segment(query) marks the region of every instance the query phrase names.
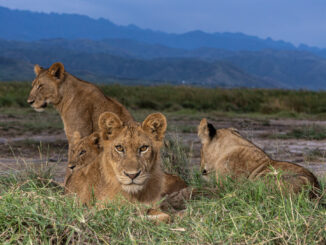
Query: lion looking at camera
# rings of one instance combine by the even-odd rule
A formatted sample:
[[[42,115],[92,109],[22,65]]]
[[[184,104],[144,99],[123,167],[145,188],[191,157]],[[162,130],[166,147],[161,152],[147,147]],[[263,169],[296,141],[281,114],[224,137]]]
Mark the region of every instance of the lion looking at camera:
[[[66,184],[67,192],[76,193],[82,203],[90,203],[94,197],[97,201],[113,200],[116,196],[121,195],[131,202],[136,201],[151,204],[157,202],[161,197],[163,178],[163,172],[160,165],[160,151],[167,125],[165,117],[160,113],[155,113],[150,115],[140,124],[135,122],[131,122],[124,124],[115,113],[106,112],[100,116],[99,122],[101,146],[103,150],[93,162],[73,172]]]
[[[100,155],[103,150],[101,143],[100,134],[99,132],[95,132],[88,136],[81,138],[80,133],[76,131],[73,136],[72,146],[71,147],[68,166],[71,170],[70,176],[74,173],[72,172],[81,171],[78,169],[82,168],[91,163]],[[176,175],[169,174],[164,172],[163,175],[163,183],[161,195],[164,196],[180,190],[187,187],[186,182]]]

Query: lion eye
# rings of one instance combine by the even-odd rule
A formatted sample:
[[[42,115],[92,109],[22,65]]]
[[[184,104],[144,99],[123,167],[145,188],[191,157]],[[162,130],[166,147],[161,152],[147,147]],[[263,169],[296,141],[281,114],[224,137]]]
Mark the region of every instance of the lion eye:
[[[146,145],[144,145],[139,148],[140,153],[144,153],[148,150],[148,146]]]
[[[42,88],[43,86],[43,84],[39,84],[37,88],[38,89]]]
[[[115,146],[116,151],[120,153],[124,152],[124,148],[120,145],[116,145],[118,146]]]
[[[79,156],[80,156],[86,153],[86,150],[82,150],[79,154]]]

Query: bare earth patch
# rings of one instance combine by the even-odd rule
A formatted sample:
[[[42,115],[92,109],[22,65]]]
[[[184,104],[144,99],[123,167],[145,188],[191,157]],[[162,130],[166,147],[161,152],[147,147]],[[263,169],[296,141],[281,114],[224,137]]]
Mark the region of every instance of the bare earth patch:
[[[56,181],[63,181],[67,159],[67,143],[59,116],[54,111],[39,113],[30,112],[24,113],[20,112],[15,115],[12,111],[10,114],[0,112],[0,172],[17,171],[28,168],[40,168],[46,166],[54,167]],[[317,125],[321,130],[326,129],[326,121],[295,120],[293,119],[263,119],[241,118],[231,118],[220,116],[207,116],[208,120],[217,128],[233,127],[239,129],[241,133],[260,147],[274,158],[280,160],[292,161],[308,168],[320,178],[326,178],[326,166],[325,162],[326,152],[326,138],[317,140],[307,139],[305,137],[291,138],[291,132],[295,129],[305,129],[311,127],[311,125]],[[167,139],[174,140],[179,140],[189,154],[189,168],[199,168],[200,149],[200,142],[197,136],[196,129],[201,117],[180,115],[176,113],[168,113],[168,130]],[[278,137],[288,133],[290,137]],[[142,119],[142,115],[141,113],[135,117]]]

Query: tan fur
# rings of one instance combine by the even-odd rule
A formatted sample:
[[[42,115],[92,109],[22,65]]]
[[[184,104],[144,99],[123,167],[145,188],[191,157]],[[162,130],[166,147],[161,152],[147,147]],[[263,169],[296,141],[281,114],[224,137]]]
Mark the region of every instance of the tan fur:
[[[69,179],[73,171],[95,160],[100,153],[102,152],[102,148],[100,144],[100,135],[97,131],[88,136],[81,138],[80,132],[75,131],[72,138],[68,153],[68,166],[66,172],[64,183]]]
[[[71,148],[69,152],[69,161],[68,166],[69,168],[74,169],[75,167],[85,165],[94,161],[99,154],[103,151],[103,149],[100,143],[100,134],[99,132],[95,132],[90,135],[83,138],[81,138],[79,131],[75,131],[73,135],[72,143]]]
[[[81,137],[87,136],[98,130],[98,120],[100,115],[104,112],[113,112],[124,122],[126,122],[133,119],[129,112],[120,103],[113,99],[105,96],[95,85],[81,80],[66,72],[62,63],[58,62],[53,64],[49,69],[42,69],[39,65],[35,65],[34,70],[36,77],[32,84],[32,88],[29,96],[28,101],[35,110],[42,111],[48,104],[52,104],[59,113],[63,121],[65,132],[70,145],[74,131],[78,131],[81,135]]]
[[[168,195],[181,190],[187,187],[187,185],[185,181],[179,177],[179,176],[167,173],[164,173],[164,180],[163,185],[162,196]]]
[[[216,130],[211,124],[207,123],[207,119],[203,119],[198,128],[198,135],[200,138],[202,143],[201,156],[201,166],[204,175],[214,172],[216,174],[216,178],[224,176],[230,176],[236,179],[242,177],[253,179],[271,174],[282,173],[282,182],[288,186],[295,193],[300,192],[302,188],[307,185],[311,185],[314,187],[319,188],[318,182],[315,176],[308,170],[296,164],[288,162],[278,161],[271,159],[265,152],[248,140],[242,137],[236,129],[222,129]]]
[[[152,114],[147,117],[142,124],[130,121],[128,124],[124,124],[115,113],[106,112],[101,115],[99,119],[101,138],[101,145],[104,151],[92,162],[76,169],[66,183],[67,192],[76,193],[82,203],[90,203],[93,197],[99,201],[111,200],[120,195],[124,196],[128,200],[133,202],[136,201],[144,203],[154,203],[160,199],[162,191],[163,177],[163,173],[160,166],[160,150],[166,129],[166,119],[162,114],[158,113]]]
[[[100,141],[100,136],[98,132],[92,134],[81,139],[80,133],[76,131],[73,136],[72,146],[71,147],[69,159],[68,168],[66,178],[70,178],[71,174],[79,168],[88,164],[94,161],[97,157],[103,150]],[[176,192],[182,189],[188,187],[184,180],[182,180],[179,176],[166,173],[164,173],[163,178],[163,183],[162,196]]]

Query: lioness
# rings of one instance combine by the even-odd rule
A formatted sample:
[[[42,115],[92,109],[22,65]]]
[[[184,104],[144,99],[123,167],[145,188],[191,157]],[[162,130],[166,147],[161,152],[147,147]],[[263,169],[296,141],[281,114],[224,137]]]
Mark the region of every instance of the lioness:
[[[160,199],[162,191],[163,177],[163,172],[160,166],[160,151],[167,125],[165,116],[160,113],[155,113],[150,115],[140,124],[133,121],[124,124],[116,114],[110,112],[106,112],[101,115],[99,119],[100,138],[103,150],[93,162],[73,172],[66,184],[66,188],[67,192],[76,193],[82,203],[89,203],[94,196],[97,201],[113,200],[119,193],[131,202],[135,201],[152,204]]]
[[[222,129],[216,130],[212,124],[208,123],[206,119],[202,119],[198,127],[198,135],[201,140],[202,145],[201,152],[201,164],[202,174],[206,176],[213,171],[216,175],[216,178],[224,176],[229,176],[233,178],[246,177],[244,178],[255,179],[258,177],[265,176],[270,173],[274,173],[281,172],[281,181],[295,193],[300,192],[305,185],[310,185],[319,190],[319,185],[315,176],[308,170],[303,167],[293,163],[273,160],[265,152],[248,140],[242,137],[236,129]]]
[[[70,175],[66,175],[68,179],[72,172],[94,161],[99,154],[103,151],[103,147],[101,146],[100,139],[100,132],[95,132],[88,136],[81,138],[80,132],[76,131],[73,135],[72,144],[70,152],[68,167],[70,171]],[[179,176],[170,174],[164,172],[163,177],[164,178],[163,183],[162,196],[175,192],[187,187],[187,185],[184,180],[182,180]]]
[[[36,77],[32,84],[32,88],[27,101],[35,110],[42,111],[48,104],[52,104],[59,113],[63,121],[65,131],[69,145],[72,138],[73,132],[78,131],[83,137],[89,135],[93,132],[98,130],[98,120],[101,113],[109,111],[109,112],[113,112],[124,122],[126,122],[133,119],[130,113],[120,103],[113,99],[105,96],[95,85],[81,80],[66,72],[62,63],[58,62],[53,64],[49,69],[45,69],[37,65],[34,66],[34,70]]]

